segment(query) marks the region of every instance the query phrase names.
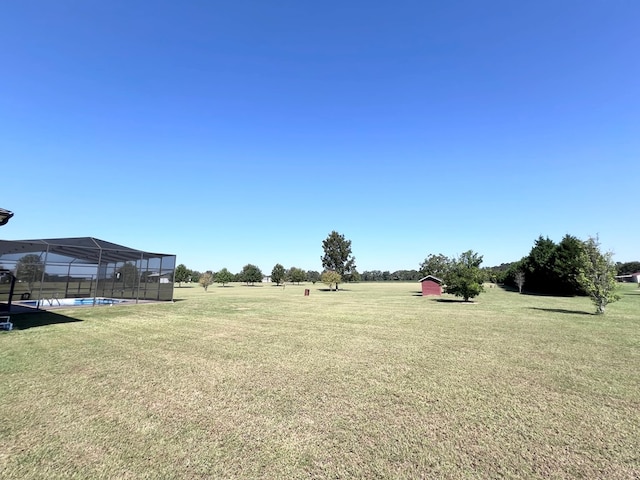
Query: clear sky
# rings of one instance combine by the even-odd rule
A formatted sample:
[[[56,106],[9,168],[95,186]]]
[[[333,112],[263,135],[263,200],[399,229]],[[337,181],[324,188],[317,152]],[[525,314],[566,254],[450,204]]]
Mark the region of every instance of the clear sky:
[[[540,234],[558,242],[567,233],[583,239],[598,234],[604,250],[613,250],[617,261],[640,260],[640,4],[637,0],[443,1],[280,1],[4,0],[0,7],[0,206],[16,214],[0,231],[3,239],[22,239],[91,236],[139,249],[178,255],[178,262],[198,270],[229,268],[234,273],[250,262],[269,272],[276,263],[321,271],[322,240],[334,229],[351,239],[358,271],[416,269],[429,253],[455,256],[470,248],[484,256],[485,267],[519,259],[527,254]]]

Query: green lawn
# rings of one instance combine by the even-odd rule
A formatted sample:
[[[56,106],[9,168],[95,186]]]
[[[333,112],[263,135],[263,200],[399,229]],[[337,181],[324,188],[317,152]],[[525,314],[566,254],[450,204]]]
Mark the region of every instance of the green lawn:
[[[87,307],[14,317],[17,330],[0,333],[0,477],[4,479],[188,478],[640,478],[640,289],[624,284],[622,301],[611,305],[605,317],[592,315],[594,308],[588,299],[522,295],[490,287],[473,304],[418,296],[419,283],[349,284],[340,292],[321,291],[320,285],[210,287],[208,292],[197,286],[177,288],[175,304]]]

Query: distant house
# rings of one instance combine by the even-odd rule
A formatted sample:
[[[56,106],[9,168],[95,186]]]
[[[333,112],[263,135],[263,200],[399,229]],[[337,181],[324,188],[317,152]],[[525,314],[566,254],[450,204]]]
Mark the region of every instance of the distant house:
[[[622,282],[640,283],[640,271],[635,273],[623,275],[619,275],[615,277],[617,281]]]
[[[422,296],[435,295],[442,295],[442,280],[438,278],[431,275],[428,275],[420,279],[422,290]]]

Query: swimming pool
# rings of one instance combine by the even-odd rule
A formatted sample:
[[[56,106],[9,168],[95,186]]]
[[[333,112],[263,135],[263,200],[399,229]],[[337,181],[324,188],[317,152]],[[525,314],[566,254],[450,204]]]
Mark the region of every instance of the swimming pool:
[[[111,305],[128,301],[127,300],[102,297],[92,297],[90,298],[69,298],[55,299],[25,300],[17,302],[16,303],[21,305],[37,307],[66,306],[94,305]]]

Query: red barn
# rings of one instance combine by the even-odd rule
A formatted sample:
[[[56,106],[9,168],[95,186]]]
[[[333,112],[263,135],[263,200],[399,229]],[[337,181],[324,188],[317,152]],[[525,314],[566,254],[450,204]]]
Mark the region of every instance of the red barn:
[[[442,281],[438,278],[431,275],[427,275],[427,276],[419,280],[421,283],[423,296],[434,295],[442,295]]]

